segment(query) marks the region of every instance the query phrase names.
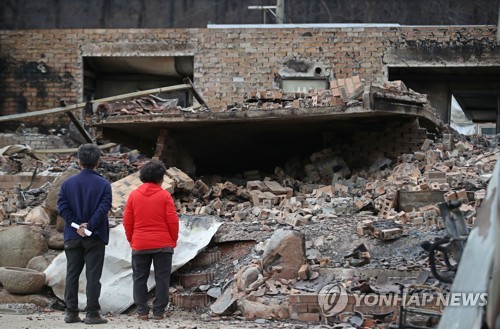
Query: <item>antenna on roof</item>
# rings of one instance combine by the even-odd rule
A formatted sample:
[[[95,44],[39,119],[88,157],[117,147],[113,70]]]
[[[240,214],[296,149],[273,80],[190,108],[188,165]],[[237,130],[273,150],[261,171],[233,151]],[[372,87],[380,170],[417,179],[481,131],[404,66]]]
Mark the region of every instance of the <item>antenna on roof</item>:
[[[275,6],[248,6],[248,9],[253,10],[262,10],[263,16],[263,24],[266,24],[266,12],[270,12],[276,19],[276,24],[284,24],[285,20],[285,0],[277,0],[277,2]]]

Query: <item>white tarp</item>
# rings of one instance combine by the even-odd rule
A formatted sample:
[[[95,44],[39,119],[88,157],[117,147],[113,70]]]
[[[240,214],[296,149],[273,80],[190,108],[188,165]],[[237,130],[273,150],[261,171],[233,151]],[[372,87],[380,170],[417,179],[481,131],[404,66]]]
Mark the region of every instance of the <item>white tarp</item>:
[[[125,235],[123,225],[121,224],[110,230],[109,244],[106,248],[104,267],[101,282],[102,287],[100,301],[102,312],[121,313],[133,304],[131,250]],[[172,272],[178,269],[196,256],[203,248],[207,246],[221,224],[218,217],[206,216],[201,217],[182,215],[180,219],[179,240],[174,252],[172,264]],[[64,301],[64,294],[66,270],[66,259],[64,251],[53,260],[45,272],[47,278],[46,284],[51,286],[56,296]],[[85,272],[85,267],[80,277],[79,290],[79,309],[84,310],[86,302],[85,289],[86,285]],[[148,281],[149,290],[155,287],[153,268]]]
[[[452,94],[451,101],[450,127],[454,129],[461,134],[466,135],[473,135],[478,133],[477,129],[477,125],[467,118],[465,114],[454,96]]]

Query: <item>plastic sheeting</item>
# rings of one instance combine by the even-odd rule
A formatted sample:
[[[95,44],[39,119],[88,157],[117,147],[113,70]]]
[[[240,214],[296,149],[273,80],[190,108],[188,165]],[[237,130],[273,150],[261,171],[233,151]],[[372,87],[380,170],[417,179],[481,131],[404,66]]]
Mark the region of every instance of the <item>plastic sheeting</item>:
[[[106,249],[103,273],[101,279],[102,287],[100,301],[102,312],[121,313],[130,307],[133,303],[131,255],[131,250],[125,235],[123,225],[121,224],[110,230],[110,236],[109,243]],[[207,246],[221,224],[218,217],[206,216],[201,217],[182,215],[180,219],[179,240],[174,252],[172,263],[172,273],[195,257],[203,248]],[[58,298],[64,299],[64,295],[66,268],[66,260],[65,253],[61,252],[53,261],[45,271],[46,277],[46,284],[52,287],[53,291]],[[86,288],[85,267],[80,277],[79,290],[79,307],[82,311],[86,306],[85,286]],[[148,290],[153,289],[155,285],[153,267],[148,280]]]
[[[472,135],[477,134],[477,125],[470,120],[468,120],[465,114],[454,96],[452,94],[451,105],[450,126],[454,129],[461,134],[466,135]]]

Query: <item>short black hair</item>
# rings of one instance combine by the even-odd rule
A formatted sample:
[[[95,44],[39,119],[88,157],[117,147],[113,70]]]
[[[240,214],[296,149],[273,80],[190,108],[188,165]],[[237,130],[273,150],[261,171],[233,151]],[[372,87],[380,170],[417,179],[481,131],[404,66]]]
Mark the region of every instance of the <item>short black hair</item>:
[[[97,145],[92,143],[87,143],[89,144],[83,144],[78,148],[77,155],[78,158],[82,167],[87,168],[95,168],[97,165],[101,155],[101,151]]]
[[[144,183],[155,183],[157,184],[162,181],[166,172],[166,168],[162,161],[154,159],[149,161],[141,167],[140,172],[140,180]]]

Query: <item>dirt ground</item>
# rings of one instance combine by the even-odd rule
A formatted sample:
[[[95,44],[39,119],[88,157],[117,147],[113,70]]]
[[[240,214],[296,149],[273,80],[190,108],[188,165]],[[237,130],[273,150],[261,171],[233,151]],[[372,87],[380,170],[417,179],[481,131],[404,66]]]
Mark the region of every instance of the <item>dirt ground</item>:
[[[250,321],[236,318],[238,317],[217,318],[213,318],[207,321],[202,320],[199,314],[180,310],[174,310],[171,317],[158,321],[151,319],[147,321],[140,321],[132,314],[123,314],[105,317],[110,321],[104,325],[92,325],[92,327],[111,329],[124,329],[128,328],[133,329],[163,328],[186,329],[218,329],[241,328],[289,328],[293,329],[308,328],[308,324],[300,324],[262,320]],[[9,311],[4,308],[0,308],[0,327],[7,329],[29,329],[33,328],[42,329],[71,329],[88,326],[83,323],[78,323],[66,324],[64,321],[64,312],[60,311],[48,312],[44,312],[28,310],[15,310]]]

